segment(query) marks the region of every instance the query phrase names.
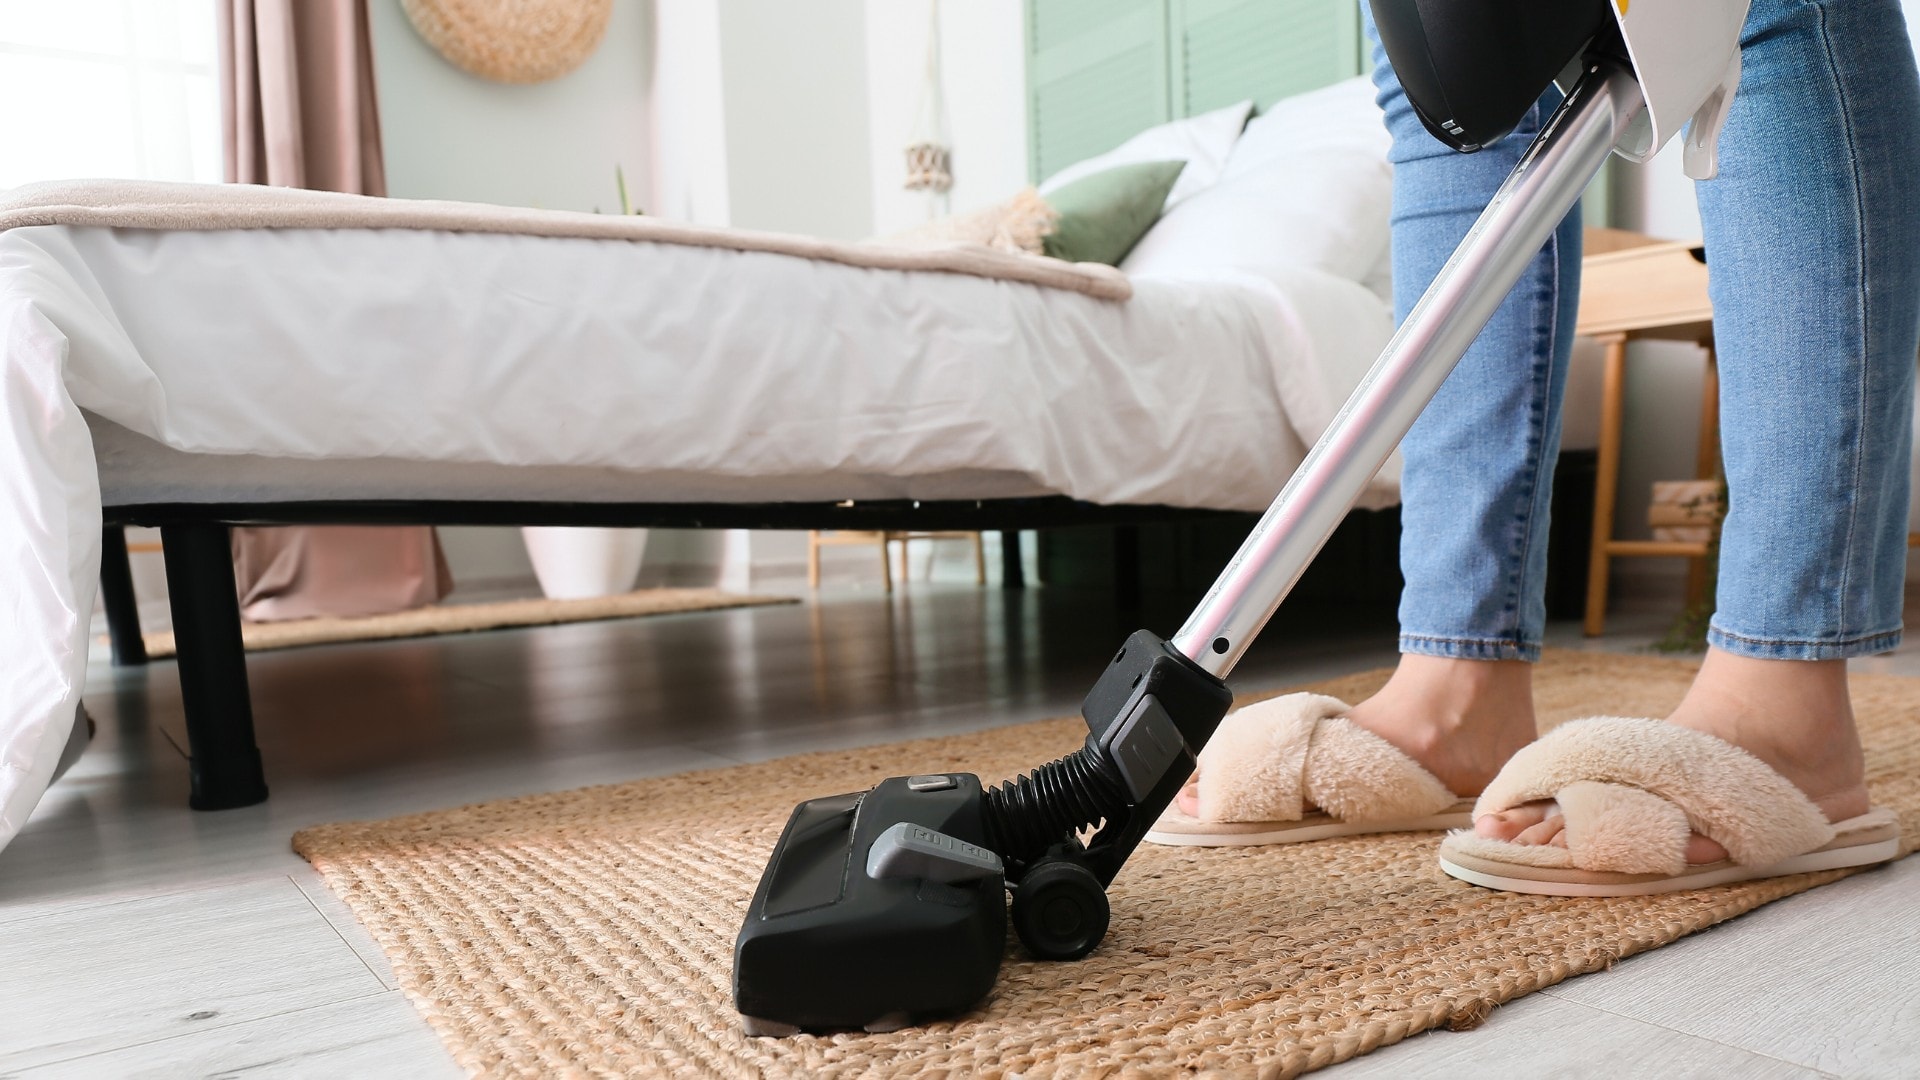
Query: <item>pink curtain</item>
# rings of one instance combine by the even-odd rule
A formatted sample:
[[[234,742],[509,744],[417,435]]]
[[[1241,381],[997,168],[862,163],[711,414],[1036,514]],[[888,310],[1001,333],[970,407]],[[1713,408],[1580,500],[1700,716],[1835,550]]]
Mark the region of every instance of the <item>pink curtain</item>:
[[[218,0],[226,173],[228,181],[384,196],[386,189],[377,111],[369,24],[365,0]]]
[[[377,111],[369,22],[365,0],[217,0],[226,180],[374,195],[386,194]],[[451,579],[434,531],[427,527],[236,528],[231,535],[243,616],[254,621],[374,614],[431,604],[451,590]]]

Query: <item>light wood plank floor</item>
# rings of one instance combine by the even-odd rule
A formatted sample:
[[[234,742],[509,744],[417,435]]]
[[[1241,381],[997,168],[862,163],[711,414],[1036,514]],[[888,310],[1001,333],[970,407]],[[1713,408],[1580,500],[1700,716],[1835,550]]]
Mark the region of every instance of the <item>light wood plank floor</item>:
[[[188,812],[177,681],[171,664],[118,672],[96,657],[86,699],[101,728],[94,744],[0,860],[0,1076],[456,1076],[436,1038],[399,994],[383,955],[287,844],[306,823],[401,813],[512,795],[1070,714],[1114,644],[1138,622],[1171,633],[1184,613],[1165,604],[1123,617],[1105,599],[1045,588],[1016,593],[917,582],[892,598],[846,589],[806,605],[262,654],[249,662],[273,798],[263,806],[206,815]],[[1920,1074],[1920,864],[1903,864],[1806,895],[1505,1007],[1476,1032],[1425,1035],[1332,1070],[1331,1076],[1888,1076]],[[1282,618],[1235,675],[1238,686],[1257,690],[1391,662],[1391,620],[1378,614]],[[1598,648],[1639,648],[1665,616],[1627,610]],[[1865,663],[1869,668],[1920,675],[1920,646]],[[1572,625],[1554,628],[1555,644],[1589,648]]]

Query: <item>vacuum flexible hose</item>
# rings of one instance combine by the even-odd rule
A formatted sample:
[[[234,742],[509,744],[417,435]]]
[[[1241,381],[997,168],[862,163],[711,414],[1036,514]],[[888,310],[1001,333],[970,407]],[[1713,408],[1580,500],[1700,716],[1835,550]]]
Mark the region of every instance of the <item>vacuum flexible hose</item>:
[[[1081,830],[1118,816],[1130,805],[1123,780],[1105,755],[1086,747],[986,791],[983,808],[987,831],[1001,857],[1022,862],[1031,861]]]

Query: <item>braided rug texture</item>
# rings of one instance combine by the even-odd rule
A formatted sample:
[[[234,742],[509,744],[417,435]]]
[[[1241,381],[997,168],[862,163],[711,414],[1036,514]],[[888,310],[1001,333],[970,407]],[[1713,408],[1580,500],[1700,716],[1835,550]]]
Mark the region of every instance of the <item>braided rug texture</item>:
[[[892,1033],[757,1039],[744,1037],[729,999],[732,942],[767,855],[794,803],[806,797],[863,789],[891,774],[968,770],[998,780],[1077,747],[1085,725],[1076,718],[496,802],[379,822],[326,825],[301,832],[293,840],[387,951],[400,984],[467,1070],[485,1076],[1152,1076],[1198,1072],[1224,1077],[1293,1077],[1436,1027],[1471,1028],[1495,1006],[1845,875],[1829,872],[1646,898],[1594,900],[1527,896],[1475,888],[1444,876],[1435,865],[1436,834],[1402,834],[1273,847],[1210,849],[1141,847],[1112,887],[1113,923],[1102,947],[1080,963],[1038,963],[1010,952],[997,988],[981,1010],[956,1020]],[[1661,715],[1679,701],[1694,667],[1689,661],[1551,651],[1535,679],[1543,726],[1586,714]],[[1853,682],[1874,801],[1901,813],[1904,854],[1920,835],[1920,680],[1857,674]],[[1382,670],[1316,684],[1313,689],[1354,701],[1385,681]]]

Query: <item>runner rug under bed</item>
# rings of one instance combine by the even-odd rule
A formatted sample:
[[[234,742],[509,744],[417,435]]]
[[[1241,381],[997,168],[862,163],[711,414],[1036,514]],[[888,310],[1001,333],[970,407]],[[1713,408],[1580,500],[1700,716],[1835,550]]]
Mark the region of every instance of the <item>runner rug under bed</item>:
[[[734,593],[712,588],[651,588],[607,596],[575,599],[530,598],[495,602],[438,604],[406,611],[358,617],[320,617],[274,622],[243,622],[242,642],[247,651],[264,651],[334,643],[433,636],[505,628],[607,620],[744,607],[799,603],[798,598]],[[144,645],[150,658],[167,658],[176,655],[175,636],[170,630],[144,633]]]
[[[732,941],[769,849],[795,801],[865,787],[889,775],[952,770],[1001,779],[1077,747],[1085,726],[1076,718],[489,803],[379,822],[328,825],[302,831],[293,840],[387,951],[399,982],[465,1068],[483,1075],[825,1075],[1072,1076],[1217,1070],[1224,1076],[1290,1076],[1350,1058],[1432,1027],[1476,1025],[1494,1006],[1842,876],[1831,872],[1648,898],[1603,900],[1533,897],[1475,888],[1443,876],[1435,864],[1436,834],[1404,834],[1281,847],[1180,850],[1144,845],[1113,884],[1113,923],[1102,947],[1080,963],[1039,963],[1010,954],[995,992],[981,1010],[949,1022],[891,1033],[767,1039],[745,1037],[728,998]],[[1694,665],[1650,657],[1550,652],[1535,683],[1544,724],[1596,712],[1658,716],[1679,700]],[[1874,802],[1899,810],[1909,853],[1920,828],[1920,680],[1858,674],[1853,682]],[[1354,701],[1384,680],[1385,671],[1324,682],[1314,688]]]

